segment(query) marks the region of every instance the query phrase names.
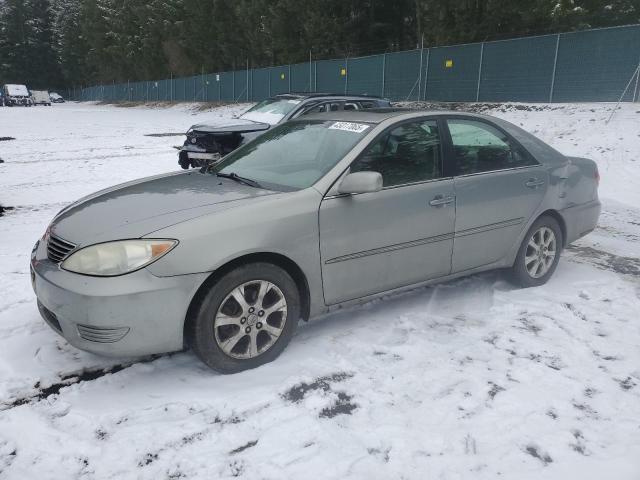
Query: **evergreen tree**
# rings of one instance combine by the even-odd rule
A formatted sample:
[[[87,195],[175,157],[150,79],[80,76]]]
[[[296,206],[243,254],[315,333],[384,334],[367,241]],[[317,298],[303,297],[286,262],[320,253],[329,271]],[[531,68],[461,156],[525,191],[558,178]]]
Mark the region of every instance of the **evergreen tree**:
[[[414,48],[424,39],[425,46],[463,43],[604,26],[640,23],[640,0],[428,0],[251,0],[0,0],[0,78],[2,82],[18,82],[40,87],[64,84],[69,86],[108,82],[160,78],[245,68],[247,62],[256,67],[308,61],[310,50],[314,59],[363,55]]]

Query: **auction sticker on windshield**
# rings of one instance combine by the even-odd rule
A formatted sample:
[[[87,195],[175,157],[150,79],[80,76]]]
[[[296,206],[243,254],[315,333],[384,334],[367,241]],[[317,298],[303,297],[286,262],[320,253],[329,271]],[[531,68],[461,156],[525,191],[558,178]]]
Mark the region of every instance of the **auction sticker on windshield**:
[[[328,129],[334,129],[353,132],[356,133],[360,133],[366,130],[369,126],[369,125],[357,123],[347,122],[334,122]]]

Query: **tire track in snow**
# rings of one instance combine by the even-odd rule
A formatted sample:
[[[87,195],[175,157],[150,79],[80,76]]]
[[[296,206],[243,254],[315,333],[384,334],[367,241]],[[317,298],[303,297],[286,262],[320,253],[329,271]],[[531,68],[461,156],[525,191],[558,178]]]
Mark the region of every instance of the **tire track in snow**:
[[[640,278],[640,258],[620,256],[606,251],[587,246],[582,246],[570,245],[565,249],[573,254],[568,259],[582,263],[589,263],[597,268],[611,271],[615,273],[636,278]]]
[[[34,392],[22,394],[11,400],[0,403],[0,411],[8,410],[24,405],[36,403],[47,398],[52,395],[59,395],[64,388],[78,384],[92,382],[107,375],[116,374],[135,365],[149,363],[151,363],[163,357],[170,357],[174,353],[154,355],[133,362],[117,364],[101,368],[83,369],[79,371],[68,373],[57,373],[59,381],[42,386],[40,380],[33,385]]]

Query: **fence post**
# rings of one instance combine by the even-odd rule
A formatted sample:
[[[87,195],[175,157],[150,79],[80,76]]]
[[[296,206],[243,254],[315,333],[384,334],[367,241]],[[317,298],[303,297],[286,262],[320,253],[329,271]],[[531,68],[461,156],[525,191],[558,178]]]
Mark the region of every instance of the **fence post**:
[[[423,60],[424,40],[424,36],[422,33],[421,40],[420,57],[418,85],[418,93],[417,100],[420,101],[422,86],[422,78]]]
[[[478,102],[479,98],[481,79],[482,70],[483,58],[484,47],[485,43],[483,41],[481,45],[480,55],[480,59],[478,73],[478,77],[476,93],[476,102]]]
[[[269,67],[268,74],[268,97],[271,97],[271,67]]]
[[[347,94],[348,86],[349,71],[348,64],[348,57],[346,57],[345,62],[345,81],[344,92],[345,96]]]
[[[317,61],[315,61],[314,64],[314,92],[317,92]]]
[[[289,64],[288,67],[288,90],[290,94],[291,92],[291,64]]]
[[[313,91],[312,86],[312,53],[310,49],[309,52],[309,92],[311,92]]]
[[[638,66],[636,70],[636,80],[635,84],[634,93],[632,101],[634,103],[636,102],[638,98],[637,96],[638,92],[638,88],[640,77],[640,57],[639,59]]]
[[[173,80],[172,73],[171,71],[170,78],[170,100],[172,103],[173,99]]]
[[[249,80],[249,60],[247,57],[246,81],[246,86],[245,84],[246,94],[246,101],[249,102],[249,87],[250,89]]]
[[[425,71],[425,79],[424,83],[425,83],[423,99],[424,100],[426,101],[426,96],[428,81],[429,68],[430,56],[430,49],[431,51],[430,47],[427,52],[426,66]]]
[[[549,99],[549,103],[553,103],[553,98],[555,82],[556,70],[558,55],[560,38],[560,34],[557,34],[555,51],[553,68],[552,72],[552,76],[550,90]]]
[[[383,54],[382,74],[382,86],[381,97],[384,97],[385,89],[385,80],[386,60],[386,53]]]
[[[235,103],[236,98],[235,93],[235,70],[233,70],[232,75],[232,98]]]

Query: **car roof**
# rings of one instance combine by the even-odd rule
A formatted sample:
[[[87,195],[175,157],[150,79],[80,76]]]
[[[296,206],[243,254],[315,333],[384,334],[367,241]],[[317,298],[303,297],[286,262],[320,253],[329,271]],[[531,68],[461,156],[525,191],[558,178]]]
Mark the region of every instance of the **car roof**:
[[[467,116],[471,118],[489,118],[486,116],[473,113],[469,113],[457,111],[433,110],[425,110],[406,108],[373,108],[361,110],[334,111],[318,113],[308,114],[303,117],[300,117],[296,120],[305,120],[309,119],[364,122],[377,124],[391,118],[405,116],[412,116],[415,114],[419,114],[431,116],[452,115],[459,116]],[[491,118],[492,122],[496,119]]]
[[[275,95],[275,96],[271,98],[305,99],[309,99],[314,98],[314,99],[326,97],[330,98],[347,99],[360,99],[367,100],[365,99],[376,100],[387,100],[383,98],[378,96],[366,95],[361,94],[355,95],[334,93],[318,92],[294,92],[292,93],[287,93]]]

